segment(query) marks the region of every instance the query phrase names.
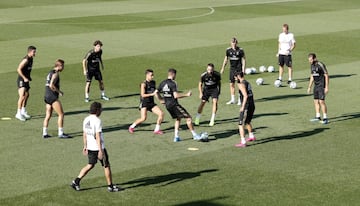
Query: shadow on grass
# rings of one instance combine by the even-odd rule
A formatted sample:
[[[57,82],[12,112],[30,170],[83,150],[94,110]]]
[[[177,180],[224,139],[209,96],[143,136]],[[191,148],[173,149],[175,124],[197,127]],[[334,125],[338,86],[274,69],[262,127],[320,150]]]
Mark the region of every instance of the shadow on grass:
[[[309,94],[291,94],[289,95],[281,95],[275,96],[265,97],[260,99],[254,100],[257,102],[262,102],[275,100],[286,99],[299,98],[309,96]]]
[[[330,119],[330,123],[335,122],[350,120],[360,118],[360,112],[356,112],[358,113],[351,113],[343,114],[343,115],[331,118]]]
[[[111,97],[112,99],[123,98],[136,96],[140,96],[140,94],[138,93],[134,93],[132,94],[128,94],[115,96]]]
[[[330,80],[331,79],[338,78],[345,78],[350,77],[358,74],[337,74],[335,75],[329,75]],[[301,82],[307,82],[309,81],[309,77],[305,78],[297,79],[294,81]]]
[[[254,146],[260,144],[269,143],[269,142],[285,140],[290,140],[300,138],[309,137],[322,132],[330,128],[317,128],[309,131],[305,131],[295,132],[293,134],[280,136],[272,137],[256,140],[256,142],[252,144],[248,145],[249,146]]]
[[[214,201],[221,200],[228,198],[230,197],[227,196],[221,196],[217,197],[210,199],[194,201],[191,202],[176,204],[172,206],[197,206],[201,205],[212,206],[223,206],[223,204],[218,203],[214,203]]]
[[[218,171],[218,169],[206,169],[208,170],[204,170],[195,172],[181,172],[163,175],[148,177],[137,179],[122,183],[119,185],[131,185],[123,188],[127,189],[146,186],[161,184],[157,186],[159,187],[166,186],[175,183],[189,179],[195,178],[201,176],[201,174],[205,173],[214,172]]]
[[[253,115],[253,119],[266,116],[274,116],[287,115],[288,113],[283,112],[281,113],[269,113],[255,114]]]

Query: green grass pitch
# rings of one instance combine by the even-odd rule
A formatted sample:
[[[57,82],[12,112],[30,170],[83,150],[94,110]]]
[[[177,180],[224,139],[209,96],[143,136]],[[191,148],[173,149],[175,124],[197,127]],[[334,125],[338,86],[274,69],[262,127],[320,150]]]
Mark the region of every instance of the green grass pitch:
[[[65,0],[58,2],[47,0],[32,1],[14,0],[0,2],[0,46],[2,50],[0,72],[0,117],[10,117],[12,120],[0,120],[0,186],[0,205],[171,205],[176,206],[207,205],[211,206],[254,205],[356,205],[360,202],[359,126],[360,122],[359,89],[360,39],[360,2],[356,0],[228,0],[224,1],[202,0],[106,0]],[[283,23],[288,23],[298,43],[293,55],[294,69],[294,79],[298,84],[297,90],[288,87],[274,88],[273,83],[278,73],[258,73],[247,77],[252,84],[255,96],[256,108],[253,124],[257,141],[242,149],[233,147],[239,140],[237,128],[238,106],[224,104],[229,100],[228,67],[223,76],[222,87],[216,124],[212,127],[207,127],[210,116],[210,105],[205,106],[198,132],[208,132],[212,141],[203,143],[193,141],[189,132],[183,126],[180,134],[184,141],[173,143],[173,121],[163,106],[160,106],[166,113],[162,128],[166,134],[158,136],[152,134],[156,118],[150,113],[147,121],[138,127],[134,134],[128,134],[127,127],[140,115],[137,107],[139,95],[139,84],[144,78],[144,69],[154,68],[157,83],[165,79],[167,69],[172,66],[178,70],[177,80],[181,91],[193,90],[193,96],[179,101],[194,116],[199,102],[197,87],[199,77],[208,62],[213,62],[219,71],[231,37],[236,35],[247,56],[247,67],[276,66],[277,38]],[[105,68],[103,72],[106,92],[111,99],[108,103],[101,100],[97,82],[92,83],[90,98],[102,102],[104,109],[102,116],[106,146],[110,155],[114,182],[126,189],[118,193],[107,193],[103,171],[98,164],[81,182],[82,191],[76,192],[68,186],[88,159],[81,154],[82,144],[82,120],[87,114],[90,104],[84,102],[84,78],[82,73],[81,60],[96,38],[104,42],[103,53]],[[43,100],[45,77],[57,58],[65,59],[65,69],[61,74],[61,87],[65,94],[61,99],[65,112],[65,131],[75,138],[64,140],[56,138],[42,139],[41,134],[45,108]],[[319,59],[327,65],[330,76],[330,90],[326,100],[331,124],[325,125],[308,122],[314,115],[312,96],[306,94],[309,72],[307,57],[308,52],[316,52]],[[25,123],[15,120],[17,96],[16,81],[16,68],[28,45],[34,45],[38,48],[34,63],[28,109],[33,118]],[[57,131],[55,114],[50,122],[49,133],[55,135]],[[261,76],[266,84],[258,87],[254,81]],[[187,151],[188,147],[198,147],[199,151]]]

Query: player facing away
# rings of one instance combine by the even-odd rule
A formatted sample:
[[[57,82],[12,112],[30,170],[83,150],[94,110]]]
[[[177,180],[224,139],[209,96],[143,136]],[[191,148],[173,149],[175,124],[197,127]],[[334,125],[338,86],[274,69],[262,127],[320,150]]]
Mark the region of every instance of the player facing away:
[[[17,69],[18,77],[17,79],[18,93],[19,96],[17,104],[17,112],[15,116],[18,120],[22,121],[26,121],[26,119],[30,119],[32,117],[27,113],[26,109],[27,103],[29,97],[30,83],[28,83],[32,80],[30,75],[32,70],[33,62],[33,57],[35,57],[36,53],[36,47],[32,46],[29,46],[27,50],[27,55],[23,58],[19,64]]]
[[[100,70],[100,65],[103,71],[104,67],[102,59],[102,48],[103,44],[100,40],[96,40],[93,44],[94,48],[89,51],[85,56],[82,62],[83,68],[83,72],[86,78],[85,93],[85,102],[89,102],[90,101],[89,96],[90,88],[93,77],[99,82],[99,86],[101,93],[101,99],[108,101],[109,99],[105,94],[105,92],[102,74]]]
[[[178,103],[178,99],[191,96],[192,95],[191,91],[184,93],[179,93],[178,90],[177,84],[175,81],[177,71],[171,67],[168,71],[168,78],[160,83],[158,90],[159,92],[163,93],[163,98],[165,102],[166,108],[170,114],[173,119],[175,119],[174,132],[174,142],[182,141],[179,135],[179,130],[181,119],[184,118],[186,119],[187,126],[192,134],[194,140],[201,140],[201,137],[195,131],[192,124],[192,118],[190,114]]]
[[[229,75],[230,85],[230,89],[231,99],[225,104],[235,104],[235,84],[236,78],[235,73],[238,72],[245,72],[246,61],[245,54],[243,48],[237,46],[238,42],[238,40],[234,37],[233,37],[230,42],[231,45],[232,46],[226,49],[226,53],[222,66],[220,73],[223,74],[225,68],[229,60],[230,64],[230,70]],[[239,97],[238,99],[238,105],[242,104],[241,103],[241,101]]]
[[[162,110],[155,104],[154,100],[154,96],[158,97],[159,98],[158,94],[158,90],[156,88],[156,83],[153,79],[154,77],[154,73],[152,69],[147,69],[145,72],[145,79],[140,85],[140,103],[139,108],[141,116],[141,117],[136,120],[135,121],[129,128],[128,130],[130,133],[134,133],[135,129],[135,127],[145,121],[147,117],[147,111],[151,111],[152,112],[158,116],[155,128],[153,133],[156,134],[162,134],[164,133],[160,130],[160,126],[163,120],[164,116],[164,114]]]
[[[102,131],[102,123],[100,118],[99,118],[102,112],[102,107],[101,103],[97,102],[93,102],[90,106],[90,115],[85,118],[83,122],[83,143],[84,145],[83,150],[83,154],[88,156],[88,164],[82,168],[78,176],[72,181],[71,186],[75,191],[80,191],[80,181],[87,175],[89,171],[93,169],[98,160],[99,160],[104,169],[105,176],[107,183],[108,187],[107,188],[109,192],[117,192],[123,189],[113,184],[111,168],[110,167],[109,156],[106,149],[105,149],[103,132]]]
[[[234,146],[239,147],[246,147],[246,142],[249,142],[257,140],[256,139],[253,133],[251,123],[255,109],[254,97],[253,94],[252,90],[251,85],[248,81],[245,80],[243,71],[239,73],[237,73],[238,83],[238,87],[240,96],[242,103],[240,109],[239,123],[240,143],[239,143]],[[245,124],[249,134],[249,138],[245,139],[245,127],[244,129]]]
[[[310,64],[311,73],[308,87],[307,92],[309,94],[312,86],[314,82],[314,87],[313,92],[314,98],[315,114],[316,112],[315,118],[310,121],[319,121],[324,124],[328,124],[327,110],[327,106],[325,102],[325,97],[329,90],[329,77],[327,69],[324,63],[318,61],[315,53],[310,53],[308,56],[308,60]],[[320,108],[321,108],[323,115],[323,121],[321,121]]]
[[[282,33],[279,34],[278,43],[278,51],[277,55],[278,57],[279,71],[279,75],[278,80],[282,81],[282,77],[284,72],[284,66],[285,64],[288,68],[288,79],[287,83],[290,84],[292,80],[293,71],[292,64],[292,52],[295,48],[296,46],[296,42],[294,36],[294,34],[289,32],[289,28],[288,24],[283,24],[282,29]]]
[[[220,73],[214,70],[214,64],[210,63],[207,66],[207,71],[201,74],[200,79],[198,86],[199,92],[199,97],[201,100],[197,113],[195,120],[195,125],[199,125],[200,124],[200,120],[201,114],[206,103],[207,101],[208,103],[210,96],[212,99],[212,113],[210,121],[209,126],[213,126],[215,123],[215,118],[218,106],[218,99],[220,94],[221,88],[221,77]]]
[[[54,68],[49,72],[46,78],[45,91],[44,100],[46,104],[46,114],[43,123],[43,138],[47,138],[51,137],[48,133],[48,127],[49,121],[52,115],[53,110],[55,110],[58,115],[58,137],[61,138],[70,138],[70,136],[66,134],[65,135],[63,131],[64,117],[64,113],[62,105],[59,99],[59,96],[63,96],[64,93],[60,90],[60,74],[64,69],[64,60],[60,59],[59,59],[57,60],[56,60]]]

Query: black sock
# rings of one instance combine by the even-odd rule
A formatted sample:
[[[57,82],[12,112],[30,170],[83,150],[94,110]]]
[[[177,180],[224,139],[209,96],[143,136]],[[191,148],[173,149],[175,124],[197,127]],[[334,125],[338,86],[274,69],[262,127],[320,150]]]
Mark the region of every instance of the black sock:
[[[80,181],[81,179],[77,177],[75,180],[74,180],[77,185],[81,184],[80,183]]]

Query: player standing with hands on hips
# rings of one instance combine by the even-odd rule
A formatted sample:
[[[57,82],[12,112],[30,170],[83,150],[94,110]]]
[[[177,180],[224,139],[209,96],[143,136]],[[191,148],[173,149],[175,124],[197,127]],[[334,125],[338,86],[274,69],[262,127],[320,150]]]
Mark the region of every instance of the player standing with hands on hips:
[[[316,55],[315,53],[309,53],[308,58],[310,65],[311,72],[309,85],[308,86],[307,92],[309,95],[311,91],[310,91],[313,84],[314,82],[314,87],[313,91],[314,99],[315,112],[316,112],[315,118],[310,121],[320,121],[324,124],[328,124],[329,123],[327,115],[327,107],[325,101],[325,97],[329,90],[329,76],[325,64],[317,60]],[[320,107],[323,113],[323,121],[321,121],[320,109]]]
[[[236,38],[234,37],[230,41],[231,47],[227,48],[225,57],[222,66],[220,73],[223,74],[226,65],[227,65],[228,61],[230,61],[230,70],[229,75],[230,85],[230,89],[231,99],[225,104],[235,104],[235,85],[236,77],[235,73],[240,72],[245,72],[246,61],[245,54],[243,48],[237,46],[238,42]],[[241,105],[241,101],[239,96],[238,101],[238,105]]]
[[[294,36],[294,34],[289,32],[289,28],[288,24],[283,24],[282,31],[283,32],[279,34],[278,43],[278,51],[277,55],[278,57],[279,71],[279,75],[278,80],[282,81],[282,77],[284,72],[284,66],[285,64],[288,68],[288,79],[287,83],[290,84],[292,80],[293,71],[292,68],[292,52],[295,48],[296,46],[296,42]]]
[[[90,87],[93,77],[95,77],[95,80],[98,80],[101,93],[101,99],[108,101],[109,99],[105,94],[104,85],[101,71],[100,70],[100,65],[104,71],[104,67],[102,59],[102,48],[103,44],[100,40],[96,40],[93,44],[94,48],[87,53],[84,58],[82,62],[83,68],[83,72],[86,78],[85,93],[85,102],[89,102],[90,101],[89,97]]]

